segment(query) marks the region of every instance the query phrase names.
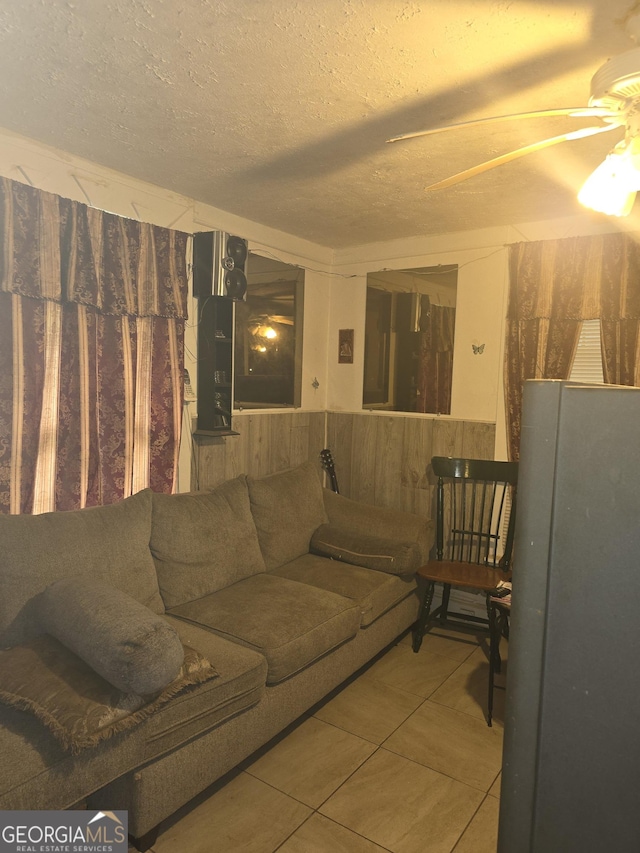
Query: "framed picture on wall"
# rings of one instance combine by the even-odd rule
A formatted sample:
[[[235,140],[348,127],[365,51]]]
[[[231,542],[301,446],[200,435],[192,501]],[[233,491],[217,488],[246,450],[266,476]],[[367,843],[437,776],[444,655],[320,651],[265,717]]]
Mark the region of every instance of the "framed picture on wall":
[[[354,329],[341,329],[339,332],[339,355],[338,362],[341,364],[353,364]]]

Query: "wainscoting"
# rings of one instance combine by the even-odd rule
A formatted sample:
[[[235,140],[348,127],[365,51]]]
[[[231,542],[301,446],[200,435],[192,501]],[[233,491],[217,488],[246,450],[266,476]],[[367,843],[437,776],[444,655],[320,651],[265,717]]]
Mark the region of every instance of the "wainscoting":
[[[233,428],[239,435],[222,437],[193,436],[192,490],[210,489],[243,473],[253,477],[260,477],[296,466],[308,460],[316,461],[321,471],[320,452],[325,446],[326,412],[285,411],[253,414],[233,413]]]
[[[429,516],[432,510],[433,486],[427,471],[432,455],[454,455],[478,458],[494,458],[495,423],[456,420],[449,418],[404,416],[400,414],[283,411],[263,413],[234,413],[233,428],[240,434],[226,437],[193,436],[192,489],[209,489],[243,473],[258,477],[296,466],[307,460],[315,461],[320,469],[320,451],[328,446],[334,459],[340,492],[350,498],[368,503],[401,509]]]
[[[432,513],[434,485],[428,471],[431,457],[435,455],[494,459],[495,423],[456,420],[450,418],[377,415],[373,412],[353,413],[328,412],[327,417],[327,447],[332,451],[341,493],[355,500],[404,510],[428,516]]]

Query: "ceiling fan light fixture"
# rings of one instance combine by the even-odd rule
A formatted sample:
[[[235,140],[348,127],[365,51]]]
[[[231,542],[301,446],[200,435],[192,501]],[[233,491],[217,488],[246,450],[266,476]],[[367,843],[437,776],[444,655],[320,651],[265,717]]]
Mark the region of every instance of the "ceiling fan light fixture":
[[[603,161],[586,180],[578,194],[578,201],[584,206],[607,215],[620,217],[629,215],[633,206],[637,192],[640,188],[640,172],[634,162],[630,148],[626,143],[622,143],[612,150]]]
[[[262,315],[256,318],[252,318],[248,326],[248,329],[251,335],[257,338],[263,338],[269,340],[273,340],[278,337],[278,333],[274,327],[271,317],[266,315]]]

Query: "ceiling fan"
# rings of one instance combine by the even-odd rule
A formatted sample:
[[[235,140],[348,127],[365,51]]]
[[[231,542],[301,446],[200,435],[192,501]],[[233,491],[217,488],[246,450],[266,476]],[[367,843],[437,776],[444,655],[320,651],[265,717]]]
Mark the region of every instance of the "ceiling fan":
[[[579,201],[590,208],[612,215],[622,216],[630,213],[637,192],[640,188],[640,46],[609,60],[594,75],[591,82],[591,95],[587,107],[553,109],[480,119],[403,134],[387,140],[394,142],[462,128],[489,124],[494,122],[552,116],[566,116],[576,118],[593,117],[601,120],[601,124],[576,130],[533,143],[472,167],[426,187],[427,191],[443,189],[529,154],[560,143],[587,137],[625,127],[625,138],[615,146],[600,165],[589,177],[578,194]],[[631,31],[630,23],[640,34],[640,15],[626,26]]]

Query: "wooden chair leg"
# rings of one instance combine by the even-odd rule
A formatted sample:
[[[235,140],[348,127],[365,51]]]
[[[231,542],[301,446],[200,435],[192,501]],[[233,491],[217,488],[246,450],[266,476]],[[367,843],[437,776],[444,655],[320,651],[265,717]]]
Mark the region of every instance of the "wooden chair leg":
[[[442,597],[442,601],[439,610],[440,610],[439,617],[441,622],[444,623],[446,622],[448,613],[449,603],[451,588],[451,584],[444,584],[443,587]]]
[[[432,602],[434,593],[435,582],[428,582],[423,595],[419,616],[414,628],[412,646],[414,652],[417,653],[421,647],[422,641],[426,626],[428,622]]]
[[[504,609],[498,605],[490,604],[489,609],[489,619],[490,643],[489,662],[490,666],[489,679],[488,709],[487,720],[489,726],[492,726],[493,699],[495,684],[495,675],[501,671],[501,666],[500,645],[502,637],[508,639],[509,633],[509,610]]]
[[[493,649],[491,637],[492,635],[492,627],[497,630],[498,616],[496,609],[492,604],[490,600],[490,593],[486,593],[486,607],[489,624],[490,648]],[[500,637],[498,636],[495,652],[496,656],[494,660],[494,670],[495,674],[499,674],[501,671],[501,661],[499,645],[500,641]]]
[[[500,637],[497,626],[496,613],[495,608],[488,603],[489,630],[490,638],[489,663],[488,695],[487,712],[487,725],[492,728],[492,720],[494,684],[496,669],[496,656],[499,661],[499,647]]]

